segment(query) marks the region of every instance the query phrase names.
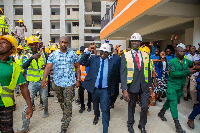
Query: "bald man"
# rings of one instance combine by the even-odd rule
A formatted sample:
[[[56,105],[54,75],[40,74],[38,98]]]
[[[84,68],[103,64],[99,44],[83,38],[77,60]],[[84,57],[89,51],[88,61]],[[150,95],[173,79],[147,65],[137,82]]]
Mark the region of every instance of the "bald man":
[[[63,122],[61,128],[61,133],[66,133],[68,127],[72,116],[72,104],[74,89],[75,85],[78,87],[80,86],[80,80],[81,82],[80,75],[80,70],[79,59],[76,53],[72,50],[68,48],[69,42],[68,38],[66,37],[61,37],[59,40],[60,49],[57,50],[52,53],[49,57],[47,63],[47,65],[44,72],[43,79],[41,85],[44,89],[47,84],[47,81],[45,80],[49,73],[51,68],[53,67],[54,71],[54,78],[55,88],[57,95],[58,100],[60,104],[60,106],[63,112],[63,118],[60,120]],[[77,72],[77,76],[76,83],[75,83],[74,64]]]

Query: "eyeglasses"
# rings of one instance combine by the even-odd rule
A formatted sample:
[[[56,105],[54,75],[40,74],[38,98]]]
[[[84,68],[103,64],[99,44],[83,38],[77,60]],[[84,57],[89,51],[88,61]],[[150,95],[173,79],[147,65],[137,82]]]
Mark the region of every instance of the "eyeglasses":
[[[104,51],[102,50],[99,52],[103,52],[108,53],[108,51]]]

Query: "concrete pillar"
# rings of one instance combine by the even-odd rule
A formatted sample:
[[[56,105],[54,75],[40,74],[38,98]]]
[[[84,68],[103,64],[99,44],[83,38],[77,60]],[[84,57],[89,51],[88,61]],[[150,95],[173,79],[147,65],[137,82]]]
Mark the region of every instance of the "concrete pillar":
[[[47,48],[48,46],[48,45],[50,38],[50,0],[41,0],[42,6],[41,4],[42,10],[42,33],[43,39],[42,37],[43,42]]]
[[[13,19],[14,13],[13,4],[13,0],[5,0],[3,1],[4,5],[4,14],[8,19],[9,17],[10,22],[11,22],[13,29],[12,27],[13,31],[14,32],[15,27],[13,26],[15,26],[14,23]]]
[[[194,20],[194,25],[193,38],[193,45],[197,47],[195,48],[198,49],[199,48],[198,43],[200,43],[200,17],[196,18]]]
[[[106,1],[101,1],[101,19],[105,16],[106,12]],[[101,44],[105,43],[106,38],[105,40],[103,40],[105,39],[101,40]],[[108,37],[108,39],[109,39],[109,38]]]
[[[26,24],[27,32],[25,32],[25,36],[28,37],[32,35],[32,28],[33,30],[32,25],[32,18],[31,20],[32,16],[32,13],[31,0],[23,0],[23,19],[25,26]]]
[[[84,0],[79,0],[79,48],[82,46],[84,46],[84,34],[85,20],[85,14],[84,16],[85,10],[85,4]]]
[[[65,36],[65,0],[60,0],[60,36]]]
[[[190,29],[185,29],[185,45],[193,45],[193,34],[194,30],[193,32],[194,28],[188,28]]]

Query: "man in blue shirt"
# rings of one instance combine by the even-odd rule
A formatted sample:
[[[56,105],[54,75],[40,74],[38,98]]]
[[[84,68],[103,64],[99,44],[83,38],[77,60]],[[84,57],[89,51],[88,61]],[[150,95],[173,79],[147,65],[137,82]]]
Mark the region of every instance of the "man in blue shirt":
[[[160,51],[157,47],[155,50],[155,54],[150,56],[150,59],[155,59],[159,60],[160,55],[159,57]]]
[[[173,56],[171,49],[168,47],[164,50],[166,51],[166,55],[167,63],[169,63],[169,62],[173,57],[174,59],[174,54]]]
[[[114,63],[110,60],[108,58],[110,51],[111,53],[111,48],[108,43],[104,43],[103,45],[102,43],[100,50],[101,50],[100,55],[101,56],[96,56],[94,55],[90,56],[90,52],[88,52],[93,50],[91,49],[96,49],[96,46],[90,46],[86,52],[79,61],[80,65],[86,66],[86,67],[90,66],[89,70],[82,85],[82,87],[86,88],[92,95],[92,99],[94,112],[95,116],[93,123],[95,126],[98,122],[98,120],[100,116],[99,105],[99,101],[101,105],[102,118],[103,128],[103,133],[107,133],[108,131],[109,122],[110,118],[110,108],[109,106],[110,102],[110,98],[114,93],[115,95],[115,67]]]
[[[74,86],[75,84],[77,88],[78,86],[79,88],[81,79],[80,78],[80,66],[78,61],[79,61],[77,54],[72,50],[68,48],[69,41],[67,37],[61,37],[59,40],[60,49],[59,49],[55,51],[49,56],[45,70],[43,75],[43,79],[41,85],[43,89],[44,89],[47,84],[46,78],[48,75],[52,67],[53,67],[54,71],[54,76],[55,90],[57,94],[58,101],[60,104],[61,108],[63,112],[63,122],[61,126],[61,133],[66,133],[68,127],[71,120],[72,114],[72,106],[74,90]],[[75,82],[75,77],[74,66],[75,66],[77,74],[76,84]]]

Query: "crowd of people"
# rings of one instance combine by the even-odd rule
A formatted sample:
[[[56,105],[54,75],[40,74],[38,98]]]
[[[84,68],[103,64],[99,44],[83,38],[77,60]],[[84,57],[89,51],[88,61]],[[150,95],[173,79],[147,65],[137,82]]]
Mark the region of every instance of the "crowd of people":
[[[35,36],[24,37],[24,32],[28,32],[22,20],[19,20],[19,25],[15,29],[15,34],[9,35],[7,31],[3,28],[0,38],[0,115],[0,131],[3,133],[9,133],[14,132],[13,127],[13,112],[17,103],[15,103],[14,96],[20,94],[19,87],[26,102],[22,116],[23,123],[22,128],[18,130],[18,133],[23,133],[29,131],[30,120],[32,116],[34,108],[34,99],[39,91],[41,107],[44,111],[43,118],[48,117],[48,97],[50,97],[50,85],[56,93],[57,98],[63,113],[61,129],[61,133],[66,133],[70,123],[72,115],[72,104],[74,97],[75,88],[77,88],[79,97],[76,101],[81,103],[79,112],[82,113],[86,108],[84,102],[84,90],[88,90],[88,96],[87,111],[90,112],[93,105],[94,114],[93,125],[97,124],[99,120],[101,107],[102,117],[103,133],[107,133],[110,119],[110,109],[114,108],[115,102],[119,94],[121,88],[124,95],[120,98],[125,100],[128,104],[128,117],[127,125],[129,133],[134,133],[133,125],[135,122],[134,115],[137,102],[141,108],[139,124],[138,127],[142,133],[146,133],[145,125],[147,124],[148,110],[150,106],[156,106],[156,102],[162,102],[162,98],[166,97],[166,101],[157,116],[163,121],[167,121],[164,115],[166,110],[170,109],[177,133],[185,133],[180,124],[178,118],[178,113],[177,106],[182,96],[185,101],[192,99],[194,106],[193,110],[188,117],[188,126],[194,130],[194,119],[200,112],[200,79],[199,75],[200,67],[200,49],[196,50],[195,46],[185,45],[181,43],[177,45],[173,35],[171,39],[172,43],[171,47],[167,47],[165,51],[161,51],[151,43],[152,51],[142,43],[142,36],[138,33],[134,33],[130,39],[130,46],[125,50],[119,50],[121,45],[114,46],[110,44],[108,38],[100,47],[98,56],[95,42],[88,48],[81,46],[79,51],[76,52],[68,48],[69,42],[68,37],[59,37],[59,45],[54,45],[49,41],[49,48],[46,48],[38,31]]]

